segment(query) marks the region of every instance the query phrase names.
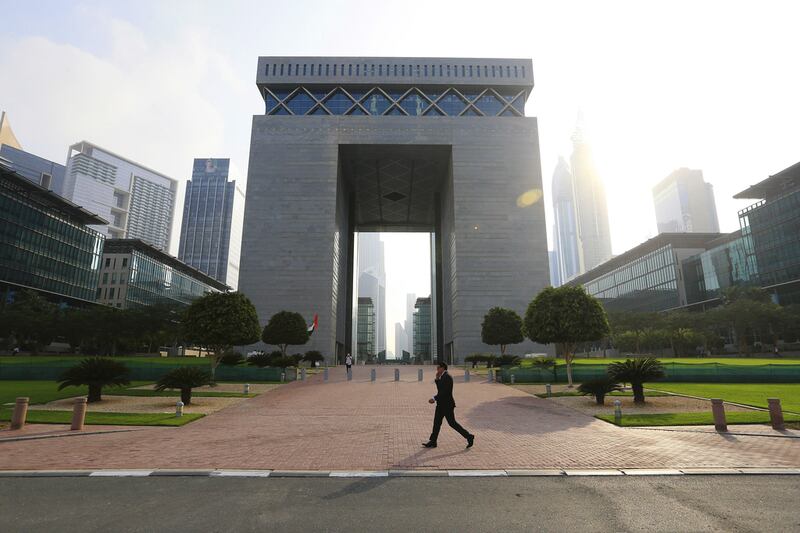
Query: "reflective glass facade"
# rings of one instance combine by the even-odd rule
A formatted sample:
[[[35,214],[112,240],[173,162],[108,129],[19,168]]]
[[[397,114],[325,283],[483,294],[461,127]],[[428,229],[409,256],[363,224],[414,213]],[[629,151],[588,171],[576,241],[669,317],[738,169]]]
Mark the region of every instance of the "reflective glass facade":
[[[415,305],[415,310],[413,316],[413,357],[418,357],[425,361],[431,360],[432,353],[431,348],[432,327],[431,298],[417,298]]]
[[[754,258],[748,251],[750,245],[748,236],[739,235],[732,240],[684,260],[682,264],[687,303],[691,305],[720,297],[725,289],[735,285],[753,283],[757,278],[757,269]]]
[[[526,89],[480,87],[472,89],[450,87],[442,89],[409,86],[401,87],[373,87],[366,90],[352,87],[335,86],[327,87],[297,86],[290,89],[276,89],[264,88],[267,115],[369,115],[406,116],[490,116],[519,117],[524,116],[524,107],[527,94]]]
[[[0,282],[37,289],[80,300],[94,301],[98,280],[103,237],[100,233],[87,227],[86,223],[98,224],[101,220],[20,177],[0,169]]]
[[[632,311],[658,311],[681,306],[678,289],[677,270],[678,266],[672,246],[668,244],[633,260],[583,285],[588,293],[598,298],[607,310]]]
[[[357,321],[357,362],[368,360],[376,355],[375,334],[375,317],[374,306],[371,298],[365,297],[358,298]]]

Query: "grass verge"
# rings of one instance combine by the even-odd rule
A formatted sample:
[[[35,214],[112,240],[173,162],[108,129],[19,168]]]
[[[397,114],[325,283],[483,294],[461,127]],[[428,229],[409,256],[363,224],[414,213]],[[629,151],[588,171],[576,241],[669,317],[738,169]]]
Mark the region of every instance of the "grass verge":
[[[692,413],[677,413],[643,414],[623,415],[620,426],[625,427],[666,426],[701,425],[714,425],[713,417],[710,412],[694,412]],[[769,413],[760,411],[750,412],[729,412],[725,414],[728,424],[770,424]],[[614,415],[594,415],[599,419],[616,425]],[[785,422],[800,422],[800,415],[784,414]]]
[[[589,397],[591,395],[584,395],[576,391],[562,391],[560,392],[553,392],[550,397],[566,397],[585,396]],[[606,395],[606,397],[611,397],[615,396],[620,397],[632,397],[634,393],[627,391],[621,392],[613,392]],[[646,397],[656,397],[669,396],[669,393],[648,390],[646,393]],[[547,393],[538,393],[534,395],[540,398],[547,398]]]
[[[9,403],[14,403],[17,397],[30,397],[29,404],[41,404],[64,398],[74,397],[88,394],[88,387],[68,387],[64,390],[58,391],[58,384],[54,381],[12,380],[0,380],[0,406]],[[134,387],[146,385],[153,381],[132,381],[130,385],[126,387],[108,387],[103,389],[103,394],[125,394],[128,387]]]
[[[86,412],[85,424],[90,425],[158,426],[181,426],[203,417],[203,414],[193,413],[184,414],[181,418],[169,413],[159,413],[155,414],[139,413]],[[27,423],[56,424],[71,424],[72,411],[59,411],[27,410]],[[12,409],[0,409],[0,420],[7,421],[11,419]]]
[[[652,389],[705,398],[720,398],[726,401],[763,408],[768,408],[767,398],[780,398],[782,410],[794,413],[800,413],[800,384],[796,383],[787,384],[741,383],[665,383],[652,384]]]
[[[103,393],[104,395],[119,396],[154,397],[180,397],[180,391],[176,390],[162,391],[160,392],[152,390],[134,389],[116,389]],[[247,394],[231,392],[197,391],[192,391],[192,397],[216,397],[239,398],[251,398],[257,395],[253,393]]]

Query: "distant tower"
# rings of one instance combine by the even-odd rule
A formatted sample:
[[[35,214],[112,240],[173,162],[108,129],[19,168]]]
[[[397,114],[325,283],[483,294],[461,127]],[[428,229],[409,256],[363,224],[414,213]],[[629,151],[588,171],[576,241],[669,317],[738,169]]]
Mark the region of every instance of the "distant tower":
[[[194,160],[191,180],[187,181],[178,255],[179,259],[232,288],[237,289],[238,281],[244,195],[234,181],[228,181],[230,159],[199,158]]]
[[[380,239],[379,233],[360,233],[358,239],[358,269],[359,273],[358,284],[358,296],[371,298],[374,306],[375,320],[375,353],[386,350],[386,287],[385,254],[384,244]]]
[[[573,188],[573,177],[567,162],[563,157],[559,157],[558,163],[554,171],[552,181],[552,195],[555,221],[554,232],[555,251],[559,284],[565,282],[583,272],[581,259],[582,253],[578,238],[575,196]],[[555,281],[551,278],[551,283],[556,286]]]
[[[571,158],[571,166],[573,178],[573,189],[575,198],[578,239],[581,246],[583,263],[580,272],[588,271],[611,258],[611,242],[606,195],[603,183],[597,174],[594,164],[590,147],[586,139],[583,116],[579,113],[575,132],[572,137],[573,145],[573,152]]]
[[[404,323],[404,328],[406,335],[406,349],[413,355],[414,344],[413,337],[413,318],[416,301],[417,298],[415,293],[407,293],[406,298],[406,319]]]
[[[719,233],[719,226],[712,184],[704,181],[702,171],[685,168],[681,168],[673,172],[653,188],[653,197],[656,214],[658,233],[679,233],[686,232]]]

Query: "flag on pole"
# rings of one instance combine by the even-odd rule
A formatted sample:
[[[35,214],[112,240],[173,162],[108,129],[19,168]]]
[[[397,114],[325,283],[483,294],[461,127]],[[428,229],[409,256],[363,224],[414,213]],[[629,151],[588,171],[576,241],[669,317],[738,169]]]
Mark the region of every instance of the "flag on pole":
[[[318,325],[318,315],[316,314],[315,313],[313,321],[308,327],[308,333],[311,334],[315,331]]]

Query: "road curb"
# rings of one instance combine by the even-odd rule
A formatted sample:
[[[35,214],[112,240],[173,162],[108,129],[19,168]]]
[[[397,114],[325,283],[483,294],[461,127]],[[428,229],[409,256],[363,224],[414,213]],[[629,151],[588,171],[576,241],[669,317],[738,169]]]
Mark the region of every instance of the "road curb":
[[[305,470],[252,470],[218,469],[214,470],[194,469],[112,469],[90,470],[16,470],[0,471],[0,478],[83,477],[215,477],[258,478],[326,478],[351,479],[398,477],[447,477],[451,478],[500,477],[597,477],[620,476],[629,477],[652,476],[747,475],[800,475],[800,468],[788,467],[766,467],[712,468],[689,467],[673,469],[570,469],[448,470],[355,470],[351,471]]]

